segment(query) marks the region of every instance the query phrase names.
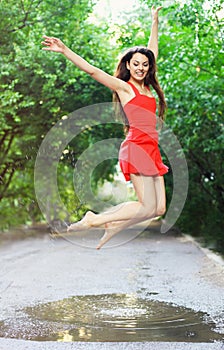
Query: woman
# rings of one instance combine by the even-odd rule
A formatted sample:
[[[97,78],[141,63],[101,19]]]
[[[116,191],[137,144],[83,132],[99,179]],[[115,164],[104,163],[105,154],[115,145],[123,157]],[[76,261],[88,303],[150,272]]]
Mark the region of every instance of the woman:
[[[158,13],[161,7],[156,8],[152,7],[152,26],[148,46],[147,48],[137,47],[130,50],[123,56],[119,63],[115,76],[110,75],[90,64],[63,44],[59,39],[52,37],[44,36],[43,49],[61,53],[79,68],[88,74],[94,79],[111,89],[115,95],[115,99],[120,102],[128,122],[128,134],[125,140],[122,144],[119,154],[119,160],[122,170],[127,181],[131,180],[137,195],[138,201],[131,201],[120,204],[105,212],[98,214],[88,211],[82,220],[69,226],[67,230],[85,230],[92,227],[100,227],[104,224],[105,232],[96,249],[99,249],[116,234],[125,228],[136,223],[165,214],[166,201],[163,175],[169,170],[162,162],[158,147],[158,135],[156,131],[156,119],[155,115],[156,107],[156,102],[150,90],[149,85],[154,88],[159,98],[159,116],[162,121],[164,116],[165,104],[164,96],[156,78],[156,59],[158,55]]]

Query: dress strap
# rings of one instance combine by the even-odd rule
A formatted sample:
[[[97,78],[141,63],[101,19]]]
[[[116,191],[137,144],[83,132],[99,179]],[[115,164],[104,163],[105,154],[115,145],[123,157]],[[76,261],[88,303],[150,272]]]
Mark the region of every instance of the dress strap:
[[[134,86],[134,84],[129,81],[127,83],[132,87],[136,95],[141,95],[137,88]],[[146,88],[151,92],[150,88],[148,87],[150,86],[145,85]]]
[[[127,83],[131,86],[136,95],[140,95],[139,91],[138,90],[134,85],[134,84],[129,81]]]

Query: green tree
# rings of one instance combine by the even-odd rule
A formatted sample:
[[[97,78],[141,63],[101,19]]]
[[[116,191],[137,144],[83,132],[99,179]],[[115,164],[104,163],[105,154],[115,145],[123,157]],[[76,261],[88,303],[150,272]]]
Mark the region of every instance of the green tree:
[[[222,178],[223,170],[223,158],[224,154],[223,147],[224,143],[223,126],[223,62],[222,53],[223,37],[221,31],[222,21],[220,15],[222,1],[213,2],[189,0],[182,7],[178,0],[170,6],[163,9],[160,21],[160,54],[158,63],[160,79],[164,88],[168,104],[167,122],[171,127],[181,143],[187,159],[189,170],[189,193],[184,211],[178,223],[184,231],[202,237],[220,250],[224,250],[223,222],[224,190]]]
[[[37,207],[33,186],[33,175],[34,163],[38,149],[45,135],[62,116],[87,105],[111,100],[111,92],[77,69],[60,55],[49,54],[41,50],[41,40],[43,34],[58,36],[69,46],[89,61],[112,73],[114,67],[113,52],[109,48],[110,35],[107,34],[109,24],[105,23],[98,25],[91,23],[88,19],[93,7],[93,1],[89,0],[76,1],[66,0],[55,6],[55,1],[49,0],[10,0],[10,7],[6,0],[0,2],[1,34],[0,63],[1,67],[0,86],[1,96],[0,121],[1,125],[0,136],[1,167],[0,172],[0,184],[1,226],[5,227],[11,224],[22,223],[40,218],[40,212]],[[72,160],[69,165],[73,166],[79,155],[87,146],[89,141],[89,132],[85,132],[71,144],[64,169],[60,168],[63,173],[67,172],[68,159]],[[71,188],[69,192],[72,206],[77,204]]]
[[[41,142],[53,125],[65,115],[84,106],[111,100],[111,92],[77,69],[60,55],[45,53],[41,50],[40,39],[43,34],[58,36],[69,46],[90,62],[110,73],[114,71],[117,54],[128,47],[147,44],[150,27],[150,13],[151,1],[141,0],[142,6],[122,24],[113,25],[117,40],[116,47],[111,44],[112,29],[109,23],[102,22],[98,25],[89,22],[88,17],[91,12],[93,3],[87,0],[79,1],[64,0],[56,9],[52,0],[28,0],[20,1],[10,0],[10,7],[5,0],[0,3],[1,33],[2,31],[0,53],[1,75],[0,79],[1,101],[0,117],[1,129],[0,135],[1,165],[0,174],[1,188],[0,192],[1,222],[5,224],[22,222],[40,217],[40,213],[37,208],[33,191],[33,170],[35,157]],[[168,6],[166,1],[160,16],[160,24],[158,74],[168,102],[168,110],[166,122],[172,129],[181,144],[187,159],[189,170],[189,193],[185,208],[177,224],[183,231],[202,237],[220,250],[224,250],[222,211],[223,205],[223,185],[221,177],[223,172],[223,81],[221,17],[218,15],[223,1],[187,0],[185,5],[176,0]],[[59,165],[61,175],[59,179],[60,194],[70,209],[74,208],[74,215],[78,215],[86,208],[80,206],[73,193],[72,182],[71,168],[85,149],[92,144],[107,137],[122,137],[122,129],[109,123],[88,127],[69,144]],[[93,182],[97,184],[100,178],[111,180],[115,161],[99,164],[93,175]],[[172,168],[170,174],[166,176],[168,199],[172,192]],[[52,218],[57,217],[65,219],[59,208],[53,208]],[[155,6],[162,3],[155,0]]]

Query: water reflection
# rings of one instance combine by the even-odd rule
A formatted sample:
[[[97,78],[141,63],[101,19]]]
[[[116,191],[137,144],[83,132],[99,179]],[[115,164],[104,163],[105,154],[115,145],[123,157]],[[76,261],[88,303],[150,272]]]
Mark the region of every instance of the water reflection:
[[[73,340],[73,336],[69,334],[69,331],[67,330],[63,332],[59,332],[58,334],[58,338],[57,341],[60,342],[72,342]]]
[[[20,313],[20,323],[15,318],[14,323],[0,324],[0,337],[6,336],[10,337],[28,339],[39,341],[48,341],[73,342],[71,341],[106,342],[164,341],[171,342],[210,342],[223,339],[223,335],[214,331],[215,324],[209,322],[206,314],[201,313],[197,313],[189,309],[178,307],[162,302],[141,299],[136,294],[107,294],[103,295],[78,296],[23,309],[23,320],[21,320],[21,310]],[[18,328],[18,324],[23,325]]]

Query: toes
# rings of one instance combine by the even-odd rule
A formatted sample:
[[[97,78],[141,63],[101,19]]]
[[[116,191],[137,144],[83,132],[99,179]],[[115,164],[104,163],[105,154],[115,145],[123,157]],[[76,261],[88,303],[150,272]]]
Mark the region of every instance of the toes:
[[[97,249],[99,250],[101,247],[111,239],[113,235],[111,235],[107,233],[105,234],[104,235],[101,239],[100,242],[96,248]]]
[[[90,229],[92,227],[91,220],[92,219],[94,215],[93,213],[89,211],[89,212],[86,213],[83,219],[79,221],[72,224],[68,227],[68,231],[72,230],[75,231],[81,231]]]
[[[79,222],[72,224],[67,228],[67,232],[70,231],[81,231],[89,229],[90,227],[89,225]]]
[[[96,249],[98,250],[102,248],[102,246],[108,241],[99,241],[101,242],[97,245]]]

